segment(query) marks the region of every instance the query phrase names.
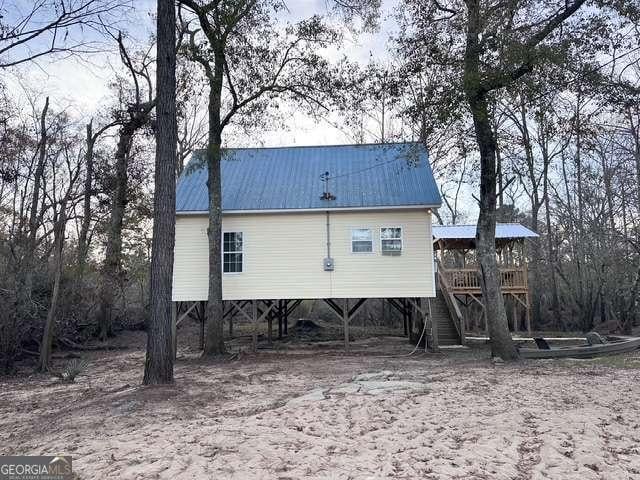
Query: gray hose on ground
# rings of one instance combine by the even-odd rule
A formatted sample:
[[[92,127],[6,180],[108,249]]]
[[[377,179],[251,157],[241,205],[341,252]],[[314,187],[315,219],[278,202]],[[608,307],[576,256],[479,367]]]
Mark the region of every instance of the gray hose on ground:
[[[423,329],[419,339],[413,350],[408,354],[402,355],[400,356],[410,356],[414,354],[418,349],[423,338],[426,332],[427,322],[423,320]]]

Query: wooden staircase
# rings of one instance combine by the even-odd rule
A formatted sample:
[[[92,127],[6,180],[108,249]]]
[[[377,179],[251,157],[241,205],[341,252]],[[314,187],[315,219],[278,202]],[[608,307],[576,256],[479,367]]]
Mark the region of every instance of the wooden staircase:
[[[458,345],[462,344],[460,335],[452,319],[447,305],[443,297],[442,289],[438,289],[436,298],[431,299],[431,312],[433,321],[437,323],[438,341],[441,346],[452,345]]]
[[[464,324],[461,312],[445,276],[438,260],[438,279],[436,287],[436,298],[431,301],[431,312],[432,318],[437,326],[438,340],[440,345],[465,345],[464,330]]]

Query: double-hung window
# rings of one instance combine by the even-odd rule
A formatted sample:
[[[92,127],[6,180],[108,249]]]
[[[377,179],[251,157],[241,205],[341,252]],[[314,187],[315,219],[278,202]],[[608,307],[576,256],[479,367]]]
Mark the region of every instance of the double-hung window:
[[[402,227],[382,227],[380,231],[381,247],[381,253],[386,254],[397,255],[401,253],[403,245],[402,236]]]
[[[243,270],[243,236],[242,232],[223,232],[223,273],[241,273]]]
[[[351,232],[351,249],[352,253],[373,253],[373,243],[372,230],[370,229],[362,228],[360,229],[353,229]]]

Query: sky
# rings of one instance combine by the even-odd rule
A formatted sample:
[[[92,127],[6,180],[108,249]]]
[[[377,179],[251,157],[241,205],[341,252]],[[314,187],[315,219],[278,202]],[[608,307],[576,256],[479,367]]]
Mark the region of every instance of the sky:
[[[106,105],[110,93],[109,82],[112,77],[112,65],[118,65],[119,61],[115,51],[85,55],[41,59],[10,70],[4,78],[13,92],[22,97],[26,90],[39,97],[50,96],[52,105],[65,110],[80,121],[85,121]],[[336,128],[324,122],[318,122],[293,110],[285,126],[263,133],[259,138],[243,140],[265,146],[328,144],[350,143],[351,139]],[[383,60],[387,58],[386,45],[388,36],[394,24],[387,18],[397,0],[384,0],[380,31],[375,33],[363,33],[357,37],[347,34],[343,48],[328,56],[338,58],[344,54],[350,59],[366,63],[372,58]],[[155,28],[153,15],[156,7],[154,0],[133,0],[134,8],[117,20],[117,26],[131,38],[143,42],[149,38]],[[288,21],[295,21],[317,14],[327,14],[327,0],[288,0]],[[4,13],[8,18],[28,10],[31,4],[30,0],[16,0],[4,3],[0,0],[0,6],[4,6]],[[71,34],[84,39],[96,40],[109,45],[104,38],[100,38],[90,31],[75,31]],[[115,48],[115,42],[111,41],[110,48]]]
[[[45,96],[49,96],[53,108],[58,111],[65,111],[78,122],[79,128],[90,119],[108,111],[110,94],[109,83],[113,77],[113,66],[119,67],[120,61],[115,49],[115,42],[87,31],[77,32],[71,34],[105,43],[105,51],[90,55],[47,58],[4,71],[3,80],[16,97],[22,98],[24,108],[41,108]],[[276,124],[272,130],[258,132],[254,135],[236,135],[231,131],[226,132],[225,145],[240,147],[350,144],[354,142],[353,138],[326,122],[315,120],[287,105],[283,109],[289,113],[284,125]],[[338,59],[344,54],[351,60],[366,64],[371,59],[382,62],[390,60],[387,49],[389,35],[394,33],[395,24],[391,14],[400,0],[383,0],[379,32],[362,33],[356,37],[345,32],[344,44],[340,50],[329,52],[329,56]],[[116,25],[134,42],[146,43],[155,30],[154,14],[156,9],[155,0],[130,0],[135,7],[117,20]],[[327,14],[328,0],[288,0],[288,21],[297,21],[315,14]],[[12,15],[19,15],[19,11],[28,11],[32,0],[0,0],[0,13],[10,20]],[[470,212],[475,212],[475,203],[465,187],[462,201],[470,207]],[[31,106],[26,100],[25,92],[36,99],[37,105]]]

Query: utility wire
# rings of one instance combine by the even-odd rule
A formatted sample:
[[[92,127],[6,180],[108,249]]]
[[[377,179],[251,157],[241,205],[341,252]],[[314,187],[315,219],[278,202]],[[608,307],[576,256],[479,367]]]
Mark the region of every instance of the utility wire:
[[[325,177],[324,175],[320,176],[325,180],[332,180],[353,175],[378,168],[402,160],[406,158],[398,157],[387,161],[383,162],[361,169],[352,171],[337,175]]]

